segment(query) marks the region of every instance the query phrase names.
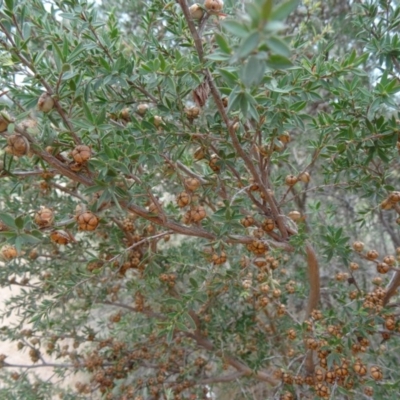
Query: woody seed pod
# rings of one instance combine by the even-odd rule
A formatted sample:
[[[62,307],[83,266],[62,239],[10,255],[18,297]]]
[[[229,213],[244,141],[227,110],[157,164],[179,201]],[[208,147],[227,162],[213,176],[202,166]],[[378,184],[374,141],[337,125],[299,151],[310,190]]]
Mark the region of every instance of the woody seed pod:
[[[99,219],[96,215],[91,212],[86,212],[79,214],[76,218],[76,220],[78,224],[79,229],[83,231],[92,231],[96,229],[99,223]]]
[[[45,92],[39,97],[37,105],[38,110],[46,113],[52,110],[54,106],[54,101],[50,94]]]
[[[52,241],[57,244],[62,245],[66,245],[70,242],[70,238],[66,231],[60,230],[55,231],[51,232],[50,237],[51,241]]]
[[[221,12],[223,8],[224,4],[223,0],[205,0],[204,6],[209,13],[212,14],[217,14]]]
[[[35,215],[34,220],[37,225],[42,228],[51,226],[54,220],[54,214],[52,210],[46,207],[42,207]]]
[[[91,157],[91,149],[89,146],[83,145],[78,145],[72,150],[71,155],[75,162],[79,164],[82,164],[88,161]]]
[[[0,114],[0,132],[4,132],[6,131],[9,124],[10,122],[8,117],[7,119],[7,114],[4,114],[4,111],[3,114]]]
[[[196,3],[189,7],[189,11],[191,16],[193,20],[199,20],[203,18],[204,12],[203,8],[201,8],[199,4]]]
[[[5,150],[6,150],[6,152],[15,156],[20,157],[26,155],[29,151],[30,148],[28,140],[23,136],[18,134],[14,134],[7,137],[7,141],[8,145]]]
[[[148,109],[148,105],[144,103],[140,104],[139,104],[137,108],[137,112],[141,115],[143,116],[147,111]]]
[[[18,255],[17,251],[15,247],[16,246],[8,245],[7,244],[2,247],[1,252],[1,253],[5,260],[10,260],[17,257]]]

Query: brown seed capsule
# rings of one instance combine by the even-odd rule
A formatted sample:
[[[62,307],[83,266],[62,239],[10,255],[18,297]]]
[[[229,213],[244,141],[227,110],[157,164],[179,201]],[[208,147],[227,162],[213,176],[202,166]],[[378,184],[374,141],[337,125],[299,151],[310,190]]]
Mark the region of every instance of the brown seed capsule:
[[[69,167],[73,172],[77,172],[81,171],[84,166],[85,165],[78,163],[74,162],[70,162],[72,163],[69,163]]]
[[[300,221],[301,217],[301,216],[300,212],[296,211],[291,211],[288,213],[288,217],[294,221],[295,222]]]
[[[8,245],[7,244],[2,247],[1,252],[1,253],[5,260],[10,260],[17,257],[18,255],[17,251],[15,247],[16,246]]]
[[[253,225],[254,223],[254,219],[253,217],[248,215],[248,216],[245,217],[240,220],[240,223],[245,227],[249,227]]]
[[[364,243],[359,241],[355,241],[352,246],[355,251],[357,252],[361,252],[364,248]]]
[[[37,105],[38,110],[46,113],[52,110],[54,106],[54,101],[50,94],[48,93],[41,93],[43,94],[39,97]]]
[[[350,291],[349,294],[348,293],[350,299],[353,300],[357,299],[359,297],[359,293],[358,290],[352,290],[354,291]]]
[[[284,146],[282,142],[280,140],[276,140],[275,142],[274,140],[273,147],[273,151],[280,152],[282,152],[284,150]]]
[[[322,383],[317,383],[315,386],[315,390],[317,395],[322,398],[327,399],[330,397],[330,391],[329,387]]]
[[[325,380],[325,373],[323,369],[321,368],[316,368],[314,374],[314,375],[316,381],[321,382]]]
[[[253,264],[259,268],[261,268],[267,265],[267,262],[265,258],[263,257],[257,257],[252,261],[253,263]]]
[[[335,373],[337,377],[345,377],[349,374],[348,365],[346,362],[343,362],[342,365],[336,367],[335,369]]]
[[[42,228],[51,226],[54,220],[54,212],[50,209],[46,207],[42,207],[35,215],[34,220],[37,225]]]
[[[374,393],[374,391],[373,387],[369,386],[365,386],[367,387],[364,387],[364,394],[368,396],[372,397]]]
[[[249,257],[243,255],[240,260],[240,264],[241,268],[248,268],[250,265],[250,261]]]
[[[383,258],[383,262],[389,265],[390,266],[394,266],[396,264],[396,260],[394,256],[392,255],[388,255]]]
[[[205,218],[207,214],[203,206],[197,206],[190,210],[190,217],[191,221],[196,222],[198,222]]]
[[[340,282],[346,281],[349,277],[349,275],[347,273],[339,272],[335,275],[335,279]]]
[[[316,339],[312,338],[307,338],[305,341],[306,347],[311,350],[317,350],[319,347],[319,343]]]
[[[29,151],[30,147],[29,145],[29,141],[23,136],[18,134],[14,134],[7,137],[7,141],[8,145],[5,150],[6,150],[6,152],[15,156],[20,157],[26,155]]]
[[[50,237],[51,241],[52,241],[57,244],[62,245],[66,245],[70,242],[70,238],[67,232],[66,232],[62,230],[57,230],[52,232],[51,231]]]
[[[121,111],[120,115],[123,120],[129,122],[131,118],[130,115],[130,110],[129,108],[125,108]]]
[[[316,309],[314,309],[311,313],[311,317],[316,321],[321,320],[323,316],[321,311]]]
[[[209,13],[213,14],[217,14],[221,12],[223,8],[224,4],[223,0],[205,0],[204,5],[204,6]]]
[[[190,224],[192,222],[191,215],[191,210],[189,210],[183,215],[182,220],[182,222],[185,224]]]
[[[189,11],[191,16],[193,20],[198,20],[202,19],[203,15],[204,15],[204,11],[202,7],[198,4],[196,3],[189,7]]]
[[[272,292],[272,296],[275,298],[279,298],[281,295],[281,290],[279,289],[274,289]]]
[[[358,358],[354,364],[353,367],[354,371],[360,376],[363,376],[367,374],[367,370],[366,366],[362,363],[360,359]]]
[[[349,267],[351,271],[355,271],[359,269],[359,264],[355,263],[356,262],[351,262],[349,266]]]
[[[367,252],[366,256],[368,260],[374,260],[378,258],[379,257],[379,253],[375,250],[371,250]]]
[[[286,144],[290,142],[291,140],[290,134],[288,132],[284,132],[278,137],[281,142]]]
[[[201,160],[205,158],[205,152],[203,148],[202,147],[198,147],[194,152],[193,155],[194,159],[198,161]]]
[[[143,103],[142,103],[137,106],[137,112],[141,115],[143,116],[147,111],[149,107],[147,104]]]
[[[262,224],[262,229],[267,232],[270,232],[274,230],[275,228],[275,223],[273,219],[267,218],[269,219],[265,219]]]
[[[163,124],[163,120],[161,116],[156,115],[155,117],[154,115],[154,121],[153,119],[154,124],[157,128],[161,126]]]
[[[201,184],[199,180],[200,179],[194,178],[186,178],[185,181],[185,185],[188,189],[192,191],[196,191],[200,186]]]
[[[326,382],[332,384],[334,383],[336,379],[336,375],[334,371],[328,371],[326,374],[325,378]]]
[[[287,335],[290,340],[295,340],[297,336],[296,331],[294,329],[290,329],[287,331]]]
[[[306,183],[310,182],[310,174],[307,172],[303,172],[305,173],[302,173],[299,177],[300,180],[304,183]]]
[[[79,164],[83,164],[88,161],[91,157],[92,153],[90,147],[85,145],[78,145],[72,150],[71,155],[75,162]]]
[[[87,211],[80,214],[76,217],[76,220],[78,224],[79,229],[83,231],[92,231],[96,229],[99,223],[99,219],[96,215],[91,212]]]
[[[285,179],[285,183],[289,186],[293,186],[294,185],[298,182],[298,178],[296,176],[292,175],[287,175]]]
[[[387,199],[383,201],[380,204],[381,209],[384,210],[389,210],[393,207],[393,203],[392,203]]]
[[[377,381],[382,379],[383,377],[383,375],[381,369],[377,366],[371,366],[370,369],[370,374],[373,379]]]
[[[215,172],[219,172],[220,170],[219,159],[217,155],[215,154],[213,154],[210,159],[209,163],[209,167]]]
[[[394,191],[396,192],[392,192],[389,196],[388,199],[391,203],[395,203],[400,202],[400,192],[398,191]]]
[[[176,202],[178,206],[178,207],[182,208],[186,206],[191,203],[191,198],[189,194],[186,192],[182,192],[178,194],[176,198]]]
[[[248,250],[252,252],[257,255],[261,255],[265,254],[268,250],[268,246],[264,241],[260,240],[254,240],[252,243],[246,246]]]
[[[383,262],[377,264],[377,272],[381,274],[386,274],[391,269],[389,265]]]
[[[185,108],[185,112],[188,119],[192,120],[198,118],[200,113],[200,108],[195,106],[193,107]]]
[[[29,258],[33,260],[36,260],[39,256],[37,249],[32,249],[34,250],[31,250],[29,254]]]
[[[223,251],[222,250],[220,254],[215,253],[212,255],[212,259],[211,259],[213,264],[216,265],[220,265],[226,262],[227,258],[227,256],[225,252]]]
[[[288,391],[286,391],[280,396],[279,400],[294,400],[294,397],[292,393]]]
[[[10,119],[9,119],[7,114],[3,112],[0,115],[0,132],[5,132],[7,129],[10,122]]]

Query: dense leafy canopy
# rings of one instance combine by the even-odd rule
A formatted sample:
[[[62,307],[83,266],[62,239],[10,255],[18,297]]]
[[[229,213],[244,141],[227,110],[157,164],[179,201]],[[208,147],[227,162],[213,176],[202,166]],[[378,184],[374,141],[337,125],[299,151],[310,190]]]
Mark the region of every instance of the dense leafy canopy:
[[[397,349],[400,330],[395,292],[400,283],[400,247],[399,116],[397,111],[400,69],[400,6],[397,1],[331,1],[210,0],[197,4],[167,0],[91,3],[84,0],[0,0],[0,80],[1,184],[0,237],[2,241],[0,282],[7,297],[0,334],[11,350],[0,355],[2,381],[1,395],[18,399],[83,398],[132,399],[237,399],[392,398],[400,393]],[[39,372],[50,367],[55,374],[50,380]],[[14,359],[17,350],[27,357],[23,365]],[[75,383],[62,379],[76,372]]]

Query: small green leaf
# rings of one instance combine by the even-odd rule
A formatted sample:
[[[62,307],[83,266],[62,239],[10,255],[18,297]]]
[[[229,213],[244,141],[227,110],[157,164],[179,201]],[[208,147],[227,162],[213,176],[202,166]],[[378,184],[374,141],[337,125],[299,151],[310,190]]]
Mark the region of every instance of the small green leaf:
[[[263,21],[268,21],[270,17],[273,5],[273,1],[271,0],[265,0],[262,6],[261,7],[261,16]]]
[[[245,66],[243,67],[241,77],[242,82],[248,87],[259,84],[263,78],[264,73],[265,69],[265,61],[259,59],[255,56],[250,56]]]
[[[196,280],[193,278],[189,278],[189,280],[192,286],[196,289],[198,288],[198,284]]]
[[[223,28],[227,30],[230,33],[236,36],[241,38],[245,38],[249,33],[248,29],[242,24],[236,21],[232,20],[227,20],[222,22],[222,24]]]
[[[216,61],[226,61],[230,59],[230,56],[226,55],[227,54],[222,54],[218,52],[215,52],[215,53],[208,55],[205,58],[209,60]]]
[[[15,222],[13,217],[11,215],[4,213],[0,213],[0,219],[4,224],[10,228],[15,229],[17,229],[17,226]]]
[[[169,345],[172,342],[174,334],[175,328],[176,327],[172,326],[168,329],[167,338],[166,336],[166,341]]]
[[[240,107],[241,111],[243,115],[243,116],[247,116],[248,109],[249,107],[249,103],[247,98],[244,93],[241,94]]]
[[[38,239],[37,237],[27,234],[23,233],[19,235],[18,238],[20,238],[22,244],[37,244],[41,242],[41,239]]]
[[[234,111],[239,107],[240,101],[240,97],[242,93],[238,87],[236,87],[231,93],[228,99],[228,107],[227,112]]]
[[[216,33],[218,34],[215,34],[215,38],[216,42],[223,53],[230,54],[231,54],[232,51],[228,43],[224,37],[220,34]]]
[[[268,66],[274,69],[284,69],[292,67],[293,65],[290,60],[285,57],[278,55],[271,55],[266,62]]]
[[[280,4],[274,9],[272,11],[271,16],[271,20],[276,20],[280,21],[284,19],[292,12],[297,8],[299,1],[297,0],[289,0]]]
[[[289,47],[283,40],[276,36],[271,36],[271,37],[265,40],[265,42],[269,49],[274,53],[281,56],[285,57],[289,57],[291,52]]]
[[[196,324],[192,317],[191,317],[189,313],[184,313],[183,316],[185,319],[186,320],[188,321],[190,325],[192,330],[196,330],[197,328]]]
[[[6,6],[9,11],[12,11],[14,7],[14,1],[12,0],[5,0]]]
[[[248,56],[251,53],[258,48],[259,40],[260,42],[260,34],[258,31],[254,31],[248,35],[242,42],[237,52],[237,56],[240,58],[244,58]]]
[[[22,229],[24,226],[24,220],[23,216],[19,216],[15,219],[15,223],[18,229]]]
[[[218,71],[221,75],[227,84],[233,85],[237,84],[238,78],[237,74],[230,71],[226,69],[221,69],[218,69]]]

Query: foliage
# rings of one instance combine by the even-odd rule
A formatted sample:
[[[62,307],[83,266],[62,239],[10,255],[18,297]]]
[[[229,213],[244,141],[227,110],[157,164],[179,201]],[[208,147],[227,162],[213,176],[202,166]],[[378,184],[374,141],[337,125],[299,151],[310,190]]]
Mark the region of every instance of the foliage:
[[[398,96],[400,65],[399,37],[400,5],[387,1],[242,1],[207,0],[191,7],[184,1],[161,0],[97,5],[83,0],[57,0],[49,4],[40,0],[3,0],[0,11],[1,153],[1,255],[0,284],[13,289],[3,313],[2,339],[11,342],[12,350],[0,356],[3,385],[0,394],[13,398],[103,398],[107,399],[294,398],[393,398],[400,392],[397,349],[400,329],[397,317],[396,289],[400,285],[398,224],[400,219]],[[31,360],[22,365],[13,360],[17,348]],[[50,383],[39,374],[42,367],[55,371]],[[62,381],[70,374],[78,374],[72,386]],[[195,7],[201,18],[193,19]]]

